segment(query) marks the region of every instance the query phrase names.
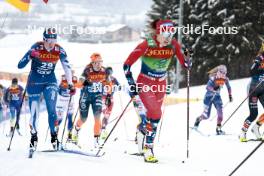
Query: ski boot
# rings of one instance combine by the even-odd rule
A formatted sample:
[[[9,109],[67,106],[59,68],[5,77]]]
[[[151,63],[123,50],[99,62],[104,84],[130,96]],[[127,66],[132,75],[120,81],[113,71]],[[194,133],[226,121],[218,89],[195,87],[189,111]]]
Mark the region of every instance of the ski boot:
[[[69,130],[68,135],[67,141],[72,141],[72,132],[70,131]]]
[[[105,140],[107,138],[108,134],[109,133],[105,130],[107,129],[103,129],[100,136],[102,140]]]
[[[247,132],[243,131],[245,130],[242,130],[239,136],[240,143],[241,142],[247,142],[248,141],[246,135]]]
[[[72,131],[72,140],[71,140],[73,144],[78,145],[78,137],[79,129],[77,130],[75,126]]]
[[[251,132],[256,136],[257,140],[262,140],[262,137],[259,130],[260,127],[261,126],[256,123],[253,127],[252,126]]]
[[[31,133],[30,147],[31,148],[35,150],[36,150],[37,145],[38,141],[38,138],[37,133]]]
[[[12,137],[13,131],[14,131],[14,127],[10,127],[10,129],[9,134],[6,134],[7,137]]]
[[[97,149],[101,148],[100,140],[100,136],[94,136],[94,148]]]
[[[20,127],[18,123],[16,126],[16,130],[19,136],[23,136],[22,135],[20,131]]]
[[[194,125],[194,129],[198,129],[200,123],[202,119],[202,117],[200,116],[198,117],[197,117],[195,122]]]
[[[148,163],[157,163],[158,161],[158,160],[154,155],[153,150],[154,149],[147,146],[144,146],[143,153],[144,151],[144,161]]]
[[[37,145],[38,140],[37,133],[31,133],[31,137],[29,149],[29,156],[27,157],[32,158],[33,157],[33,153],[36,151]]]
[[[57,138],[57,133],[53,133],[55,134],[51,134],[51,140],[52,146],[54,150],[59,150],[60,148],[59,149],[60,144]]]
[[[225,132],[221,130],[221,125],[217,125],[216,130],[216,134],[219,135],[225,135]]]

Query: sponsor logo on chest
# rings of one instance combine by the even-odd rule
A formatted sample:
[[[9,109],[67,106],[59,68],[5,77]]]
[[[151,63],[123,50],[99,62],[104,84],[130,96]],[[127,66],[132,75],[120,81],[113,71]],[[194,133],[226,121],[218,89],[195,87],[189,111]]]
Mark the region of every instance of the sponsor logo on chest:
[[[10,93],[13,94],[19,94],[20,92],[19,88],[10,88]]]
[[[219,86],[223,86],[225,83],[225,79],[223,78],[217,78],[219,79],[215,79],[215,84]]]
[[[60,52],[58,47],[56,46],[49,52],[45,50],[43,45],[40,45],[39,48],[40,55],[39,57],[40,61],[45,62],[49,62],[56,63],[60,58]]]
[[[146,56],[156,58],[171,58],[173,55],[174,54],[172,49],[170,48],[149,48],[146,54],[144,55]]]
[[[105,80],[105,74],[103,72],[97,73],[91,72],[93,73],[89,73],[89,80],[92,82],[101,82]]]

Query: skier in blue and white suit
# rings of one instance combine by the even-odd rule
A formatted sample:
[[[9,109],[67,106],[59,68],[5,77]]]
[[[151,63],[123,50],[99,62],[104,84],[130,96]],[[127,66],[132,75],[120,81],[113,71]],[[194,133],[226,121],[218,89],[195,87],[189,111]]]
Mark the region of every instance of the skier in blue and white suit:
[[[31,136],[30,147],[36,148],[37,143],[38,139],[37,134],[37,124],[39,113],[39,105],[41,94],[42,93],[45,99],[47,109],[48,113],[48,120],[50,129],[51,137],[51,142],[54,148],[57,148],[59,143],[57,137],[57,132],[56,127],[57,123],[56,106],[57,92],[58,90],[56,77],[54,71],[56,64],[60,60],[64,70],[69,87],[70,91],[75,91],[72,82],[72,75],[70,66],[68,61],[66,53],[60,45],[56,44],[57,40],[57,36],[56,32],[54,28],[46,28],[43,34],[43,41],[35,43],[31,48],[20,61],[18,64],[18,69],[24,68],[31,60],[31,70],[28,78],[27,91],[29,98],[29,103],[31,114],[30,126],[31,132]]]

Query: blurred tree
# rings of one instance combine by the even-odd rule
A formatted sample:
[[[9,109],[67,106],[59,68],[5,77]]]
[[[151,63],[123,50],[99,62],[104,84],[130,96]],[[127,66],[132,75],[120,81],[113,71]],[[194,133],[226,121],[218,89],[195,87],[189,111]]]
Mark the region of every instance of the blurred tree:
[[[206,83],[208,77],[206,73],[208,70],[220,64],[225,64],[228,68],[228,75],[231,79],[235,79],[249,76],[249,68],[252,62],[252,60],[256,55],[262,41],[264,41],[264,32],[263,28],[264,24],[264,13],[263,9],[264,5],[264,0],[255,1],[247,0],[184,0],[184,13],[183,24],[187,27],[193,25],[193,27],[200,27],[204,25],[206,28],[213,27],[218,28],[218,34],[211,34],[212,30],[199,34],[194,34],[194,31],[183,35],[183,44],[193,47],[194,52],[193,59],[193,67],[190,75],[195,78],[191,80],[191,85],[197,85]],[[174,10],[178,8],[179,0],[170,1],[166,0],[156,1],[158,0],[153,0],[154,3],[151,10],[148,14],[150,21],[157,18],[172,18],[177,17],[177,11]],[[226,32],[231,33],[237,30],[237,34],[223,34],[223,29]],[[184,80],[181,85],[185,85]],[[185,74],[184,70],[182,73]]]

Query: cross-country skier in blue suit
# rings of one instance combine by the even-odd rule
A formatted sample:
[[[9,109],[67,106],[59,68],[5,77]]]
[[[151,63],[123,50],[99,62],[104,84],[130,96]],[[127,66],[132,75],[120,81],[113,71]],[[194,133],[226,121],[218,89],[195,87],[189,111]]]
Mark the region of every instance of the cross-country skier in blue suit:
[[[8,135],[10,138],[15,128],[16,127],[18,134],[21,135],[21,134],[19,131],[19,126],[21,106],[22,101],[23,93],[24,90],[22,86],[18,84],[18,79],[13,77],[11,86],[7,88],[4,98],[6,102],[8,105],[10,112],[10,131]],[[16,123],[17,120],[17,125]]]
[[[18,69],[24,68],[31,60],[31,71],[28,78],[27,91],[29,99],[29,103],[31,114],[30,127],[31,131],[31,135],[30,148],[36,149],[38,139],[37,134],[37,124],[39,113],[39,105],[41,93],[44,96],[48,113],[48,120],[50,129],[51,137],[51,142],[54,148],[57,149],[59,143],[57,137],[57,131],[56,127],[58,122],[57,121],[56,108],[57,90],[58,92],[57,82],[54,70],[58,61],[60,60],[64,70],[69,87],[70,91],[73,92],[75,91],[72,81],[72,75],[70,66],[68,61],[66,52],[64,50],[60,45],[56,44],[57,40],[57,36],[56,32],[54,28],[46,28],[43,34],[43,41],[35,43],[31,48],[20,61],[18,64]]]

